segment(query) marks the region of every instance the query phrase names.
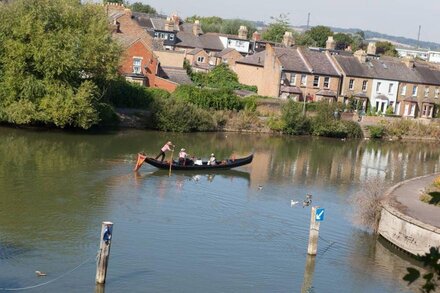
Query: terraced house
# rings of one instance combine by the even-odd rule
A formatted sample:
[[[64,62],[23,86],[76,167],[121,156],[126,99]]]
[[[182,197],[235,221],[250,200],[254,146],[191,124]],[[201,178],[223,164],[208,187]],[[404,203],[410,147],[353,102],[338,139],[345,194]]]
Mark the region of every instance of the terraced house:
[[[236,62],[235,71],[239,77],[239,81],[244,84],[257,86],[259,95],[285,98],[289,98],[299,101],[318,101],[323,100],[336,101],[337,99],[341,82],[341,73],[337,67],[329,52],[323,52],[302,47],[274,47],[268,44],[265,51],[254,54],[241,59]]]

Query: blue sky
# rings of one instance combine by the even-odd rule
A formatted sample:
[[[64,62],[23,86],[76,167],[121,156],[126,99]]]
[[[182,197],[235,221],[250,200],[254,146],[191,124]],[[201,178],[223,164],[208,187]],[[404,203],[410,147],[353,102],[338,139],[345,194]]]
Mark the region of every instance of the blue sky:
[[[311,13],[311,25],[323,25],[347,28],[357,28],[416,39],[419,25],[422,25],[421,40],[440,43],[440,31],[438,21],[440,14],[440,0],[413,1],[405,0],[310,0],[303,1],[287,0],[177,0],[131,0],[130,3],[141,1],[154,7],[159,11],[166,14],[175,12],[184,17],[192,15],[210,16],[215,15],[224,18],[241,18],[251,20],[261,20],[269,22],[271,16],[277,16],[282,13],[288,13],[292,26],[305,25],[307,21],[307,13]]]

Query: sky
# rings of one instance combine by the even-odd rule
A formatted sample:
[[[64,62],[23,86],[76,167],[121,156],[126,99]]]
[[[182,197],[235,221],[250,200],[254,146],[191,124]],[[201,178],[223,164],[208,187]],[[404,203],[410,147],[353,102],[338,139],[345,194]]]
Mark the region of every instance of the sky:
[[[419,25],[421,25],[421,31],[420,40],[440,43],[440,31],[439,27],[440,9],[440,0],[346,0],[309,0],[303,1],[285,0],[182,0],[131,0],[130,3],[139,2],[153,6],[159,12],[166,14],[176,12],[183,18],[196,14],[202,16],[218,16],[222,18],[239,18],[249,20],[270,22],[270,17],[282,14],[288,14],[291,26],[307,25],[307,14],[311,13],[310,26],[322,25],[345,28],[356,28],[374,31],[391,35],[417,39]]]

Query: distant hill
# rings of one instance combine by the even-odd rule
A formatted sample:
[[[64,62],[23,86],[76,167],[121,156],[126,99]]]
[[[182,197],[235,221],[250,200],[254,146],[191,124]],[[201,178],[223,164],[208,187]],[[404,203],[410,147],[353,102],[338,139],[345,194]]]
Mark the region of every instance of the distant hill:
[[[345,29],[347,28],[330,27],[334,32],[349,33],[355,33],[359,31],[363,31],[367,40],[371,39],[372,40],[386,40],[391,42],[395,44],[395,45],[407,47],[412,47],[416,48],[418,44],[417,40],[409,38],[389,35],[367,30],[363,30],[356,28],[351,28]],[[440,45],[439,43],[424,41],[420,41],[419,48],[434,50],[440,50]],[[294,27],[302,31],[306,30],[306,26],[300,26],[298,27]]]

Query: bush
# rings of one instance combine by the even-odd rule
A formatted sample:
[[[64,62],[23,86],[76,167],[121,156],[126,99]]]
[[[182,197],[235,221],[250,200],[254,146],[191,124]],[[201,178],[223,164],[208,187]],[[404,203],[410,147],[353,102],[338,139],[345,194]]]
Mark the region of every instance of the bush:
[[[244,109],[247,111],[255,112],[257,107],[257,97],[255,96],[248,96],[250,97],[246,97],[242,100],[244,105]]]
[[[267,125],[271,130],[276,131],[283,131],[286,127],[285,122],[280,118],[272,116],[270,116],[267,122]]]
[[[147,109],[152,101],[155,99],[159,99],[168,98],[170,94],[164,90],[155,88],[149,88],[133,83],[127,81],[122,77],[116,81],[110,84],[104,97],[111,104],[116,107],[123,107],[132,108]]]
[[[204,131],[214,130],[216,126],[211,113],[203,109],[197,108],[197,106],[187,103],[188,102],[172,99],[165,99],[159,100],[159,99],[154,102],[153,109],[153,121],[155,128],[156,128],[162,131],[183,132]]]
[[[385,134],[385,127],[382,125],[377,125],[373,126],[368,126],[368,129],[370,133],[370,137],[372,138],[376,138],[378,139],[382,138]]]
[[[284,123],[284,127],[283,132],[287,134],[299,135],[308,134],[310,133],[310,120],[303,115],[302,105],[293,101],[289,101],[287,104],[283,105],[282,110],[282,119]]]
[[[190,85],[182,85],[177,87],[172,96],[178,100],[186,102],[191,103],[205,109],[226,110],[239,110],[243,109],[244,105],[243,101],[230,90],[228,89],[203,89]]]

